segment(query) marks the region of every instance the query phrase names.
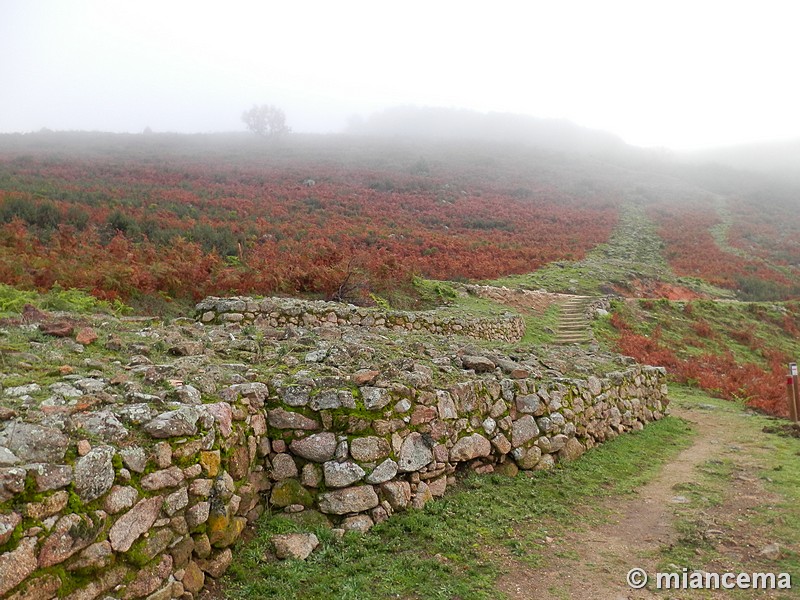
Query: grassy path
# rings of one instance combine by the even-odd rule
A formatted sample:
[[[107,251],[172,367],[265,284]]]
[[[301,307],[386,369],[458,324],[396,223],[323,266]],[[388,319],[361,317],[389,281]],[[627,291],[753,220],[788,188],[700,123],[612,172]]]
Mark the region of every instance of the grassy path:
[[[662,283],[681,286],[714,297],[728,297],[732,295],[730,291],[716,288],[698,279],[678,277],[671,270],[662,253],[663,240],[658,235],[656,227],[642,206],[629,202],[620,208],[620,220],[609,241],[595,247],[582,260],[574,262],[559,261],[548,265],[532,273],[510,276],[487,282],[492,285],[528,289],[544,289],[555,292],[598,296],[625,290],[632,293],[636,291],[629,289],[631,285],[642,287],[645,293],[650,283]]]
[[[762,433],[767,420],[744,412],[739,408],[684,389],[671,411],[692,424],[697,433],[692,444],[667,463],[657,476],[628,499],[606,501],[601,510],[608,510],[608,518],[582,530],[562,530],[561,535],[551,539],[552,557],[543,568],[532,569],[519,566],[500,580],[497,587],[511,598],[592,598],[600,600],[670,598],[796,598],[800,592],[725,590],[660,591],[651,584],[643,590],[630,589],[624,577],[631,568],[639,567],[650,573],[700,569],[709,572],[788,572],[800,578],[800,564],[797,560],[798,528],[771,526],[796,522],[799,440],[783,439]],[[781,482],[772,477],[776,472],[781,474]]]

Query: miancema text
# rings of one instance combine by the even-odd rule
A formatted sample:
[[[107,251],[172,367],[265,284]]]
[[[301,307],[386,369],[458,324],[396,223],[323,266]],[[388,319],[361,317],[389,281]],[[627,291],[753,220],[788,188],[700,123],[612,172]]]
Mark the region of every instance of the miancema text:
[[[685,567],[682,572],[662,573],[656,573],[656,589],[761,589],[765,590],[774,589],[792,589],[790,573],[714,573],[699,571],[690,572]]]

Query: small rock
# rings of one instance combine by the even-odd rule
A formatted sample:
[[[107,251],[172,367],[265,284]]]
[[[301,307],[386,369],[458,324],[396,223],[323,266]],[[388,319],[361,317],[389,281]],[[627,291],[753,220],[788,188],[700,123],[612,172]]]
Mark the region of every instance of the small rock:
[[[781,558],[782,554],[779,544],[775,543],[771,543],[766,546],[759,551],[759,556],[763,557],[769,560],[777,561]]]
[[[374,436],[353,439],[350,444],[350,454],[356,461],[363,462],[375,462],[388,457],[391,450],[389,444],[385,439]]]
[[[145,425],[144,430],[155,438],[165,438],[194,435],[197,431],[196,423],[200,416],[200,411],[193,406],[185,406],[177,410],[160,414]]]
[[[193,340],[181,340],[170,347],[168,351],[171,354],[175,356],[195,356],[204,354],[205,348],[201,341]]]
[[[104,568],[111,564],[113,552],[111,545],[108,541],[102,541],[90,545],[80,553],[77,557],[67,564],[67,569],[72,570],[99,569]]]
[[[410,503],[412,495],[410,485],[407,481],[388,481],[380,485],[381,494],[389,504],[392,509],[396,511],[405,509]]]
[[[77,425],[83,429],[86,433],[100,438],[104,441],[109,442],[119,441],[127,437],[129,432],[111,411],[105,410],[77,415],[74,419]]]
[[[19,415],[17,411],[9,407],[0,406],[0,421],[8,421]]]
[[[104,499],[104,510],[110,514],[116,514],[133,506],[138,499],[139,494],[135,488],[126,486],[118,486],[114,485]]]
[[[339,489],[321,495],[319,501],[319,509],[322,513],[345,515],[343,514],[362,512],[373,508],[379,504],[379,500],[374,488],[370,485],[364,485]]]
[[[0,502],[6,501],[23,492],[25,488],[25,483],[27,472],[26,468],[16,467],[4,467],[0,469]]]
[[[519,447],[531,440],[538,435],[539,435],[540,431],[533,416],[528,414],[513,422],[511,441],[514,448]]]
[[[319,540],[314,533],[293,533],[292,534],[272,535],[271,540],[275,548],[276,556],[280,559],[288,559],[305,560],[319,544]]]
[[[387,389],[366,386],[361,388],[361,393],[365,408],[369,410],[375,410],[383,408],[391,401],[391,396]]]
[[[17,526],[22,522],[22,517],[19,513],[13,512],[8,514],[0,514],[0,546],[1,546],[8,542]]]
[[[344,519],[341,526],[346,532],[354,532],[363,534],[369,531],[375,524],[372,518],[367,515],[360,514],[362,515],[355,515]]]
[[[413,496],[411,505],[415,509],[419,510],[423,509],[426,503],[433,500],[433,496],[428,485],[424,482],[420,482],[417,487],[416,493]]]
[[[196,562],[190,561],[185,569],[184,575],[181,581],[183,583],[185,591],[186,591],[192,594],[197,594],[202,590],[205,579],[205,575]]]
[[[20,459],[10,450],[7,448],[0,446],[0,467],[12,466],[19,463]]]
[[[3,393],[6,397],[19,398],[40,392],[42,387],[35,383],[31,383],[25,385],[6,388]]]
[[[161,559],[138,571],[134,580],[127,585],[126,592],[124,596],[125,600],[148,596],[160,588],[172,570],[173,560],[170,555],[162,555]]]
[[[399,455],[398,466],[400,472],[407,472],[418,471],[433,460],[433,454],[429,444],[420,432],[411,432],[403,442]]]
[[[63,488],[69,485],[73,479],[73,467],[66,465],[58,465],[43,463],[27,465],[28,473],[33,475],[36,485],[37,491],[44,492]]]
[[[339,488],[348,486],[360,480],[366,473],[360,466],[355,463],[349,461],[340,463],[333,461],[327,461],[323,466],[325,482],[326,486],[333,488]]]
[[[491,443],[486,438],[476,433],[459,439],[450,450],[450,462],[457,462],[467,461],[475,458],[488,456],[491,452]]]
[[[37,541],[35,537],[31,538],[24,538],[14,550],[0,554],[0,596],[5,597],[5,594],[19,584],[33,572],[37,567],[36,551]]]
[[[98,335],[92,328],[88,327],[82,327],[77,333],[75,338],[76,342],[85,346],[89,345],[93,343],[98,339]]]
[[[210,515],[210,503],[203,501],[204,502],[199,502],[188,509],[185,516],[189,530],[193,531],[202,524],[207,522]]]
[[[277,482],[273,487],[270,496],[270,503],[281,508],[295,504],[300,504],[310,507],[313,503],[313,498],[310,492],[303,487],[297,479],[287,479]]]
[[[184,481],[185,477],[182,470],[178,466],[173,466],[166,469],[161,470],[148,474],[141,478],[140,483],[141,487],[146,490],[151,491],[175,487]]]
[[[115,451],[111,446],[100,446],[92,449],[77,461],[74,473],[74,485],[76,491],[83,501],[88,502],[98,498],[107,492],[113,485],[115,474],[112,462]]]
[[[231,548],[227,548],[210,559],[202,560],[197,561],[198,566],[206,573],[212,577],[217,578],[221,577],[230,565],[233,559]]]
[[[362,369],[351,375],[352,382],[359,386],[365,385],[373,383],[380,374],[377,370]]]
[[[272,478],[277,481],[293,478],[298,476],[298,469],[296,464],[291,455],[284,453],[276,455],[272,460]]]
[[[59,513],[67,506],[68,500],[68,495],[67,491],[61,490],[47,497],[43,500],[39,502],[30,502],[25,505],[25,512],[27,516],[35,520],[41,521]]]
[[[473,370],[477,373],[488,372],[492,372],[496,367],[494,362],[484,357],[469,355],[464,355],[462,358],[462,367],[465,369],[469,369]]]
[[[138,446],[128,446],[130,447],[121,448],[119,452],[126,467],[137,473],[142,473],[146,467],[147,457],[144,449]]]
[[[73,398],[82,396],[83,392],[67,382],[57,382],[49,386],[50,391],[54,394],[63,398]]]
[[[198,389],[191,385],[180,385],[175,390],[175,394],[179,402],[186,404],[195,405],[202,404],[202,398],[201,393]]]
[[[74,331],[74,324],[64,321],[44,323],[39,325],[39,329],[42,333],[56,337],[71,337]]]
[[[390,480],[395,477],[398,471],[398,466],[396,462],[390,458],[388,458],[376,467],[370,474],[365,477],[365,482],[372,484],[379,484]]]
[[[319,424],[315,421],[301,414],[288,411],[282,408],[279,408],[268,411],[268,419],[271,426],[280,429],[290,429],[313,430],[319,429]]]
[[[120,517],[109,530],[108,537],[113,549],[118,552],[127,552],[135,540],[150,529],[155,521],[161,509],[163,502],[163,495],[140,500],[132,509]]]
[[[307,437],[293,440],[290,444],[290,448],[294,454],[311,461],[321,463],[332,459],[336,450],[337,442],[335,434],[330,432],[318,433]]]
[[[39,553],[38,565],[41,569],[61,563],[77,552],[90,545],[96,538],[102,527],[102,523],[95,524],[87,515],[69,514],[58,520],[51,533],[45,540]]]
[[[585,446],[580,441],[575,438],[569,438],[564,446],[559,453],[559,457],[563,460],[570,461],[575,460],[581,456],[585,451]]]

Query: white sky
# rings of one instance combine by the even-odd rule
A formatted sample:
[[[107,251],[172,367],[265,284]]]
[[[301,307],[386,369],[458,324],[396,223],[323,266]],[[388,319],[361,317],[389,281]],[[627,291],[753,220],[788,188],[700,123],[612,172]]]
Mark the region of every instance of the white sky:
[[[79,129],[139,132],[144,129],[187,132],[244,130],[240,114],[256,102],[280,105],[294,131],[335,131],[343,128],[348,117],[402,104],[456,107],[571,119],[578,124],[614,132],[631,144],[685,149],[800,136],[800,2],[769,0],[650,0],[398,1],[95,0],[0,0],[0,132]]]

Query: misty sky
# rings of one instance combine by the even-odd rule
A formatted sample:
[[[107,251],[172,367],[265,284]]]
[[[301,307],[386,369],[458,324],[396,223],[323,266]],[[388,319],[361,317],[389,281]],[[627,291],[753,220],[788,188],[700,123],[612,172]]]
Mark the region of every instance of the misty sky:
[[[140,132],[148,126],[157,131],[198,132],[244,130],[240,114],[256,102],[282,106],[294,131],[335,131],[343,129],[349,116],[398,105],[441,106],[566,118],[582,125],[607,130],[636,145],[694,148],[760,140],[800,137],[800,36],[797,32],[800,4],[793,1],[657,1],[631,0],[485,2],[429,0],[291,2],[219,0],[0,0],[0,132],[75,129]]]

